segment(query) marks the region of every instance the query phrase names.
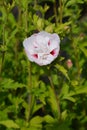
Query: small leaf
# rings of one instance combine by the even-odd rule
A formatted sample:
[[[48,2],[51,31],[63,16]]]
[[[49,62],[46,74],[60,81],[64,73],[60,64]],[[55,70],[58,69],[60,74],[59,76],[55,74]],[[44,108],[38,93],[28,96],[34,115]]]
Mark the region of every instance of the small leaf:
[[[79,86],[81,87],[77,87],[79,88],[74,91],[69,93],[68,96],[73,96],[81,94],[87,94],[87,86]]]
[[[77,101],[75,99],[75,98],[68,96],[62,98],[68,100],[70,101],[73,102]]]
[[[44,22],[43,19],[39,18],[37,21],[37,28],[40,30],[42,30],[44,26]]]
[[[82,52],[83,52],[86,57],[87,57],[87,48],[83,47],[81,48],[80,48]]]
[[[53,90],[50,86],[49,89],[49,94],[48,92],[49,96],[47,100],[51,107],[53,114],[57,119],[58,117],[58,113],[59,115],[58,110],[58,106],[57,101]]]
[[[45,29],[45,31],[52,33],[54,29],[55,25],[56,24],[52,24],[48,25]]]
[[[79,44],[79,47],[82,52],[83,52],[86,57],[87,57],[87,43],[85,42],[81,43],[83,44]]]
[[[68,114],[67,110],[65,110],[61,113],[61,117],[63,120],[67,120],[66,119],[68,115]]]
[[[25,87],[25,85],[14,81],[13,79],[9,79],[7,78],[5,79],[0,82],[0,86],[5,89],[12,89],[16,90],[17,88],[21,88]]]
[[[34,117],[30,120],[30,124],[29,128],[31,128],[28,130],[40,130],[42,127],[43,117],[37,116],[35,117]]]
[[[33,110],[32,114],[33,113],[34,113],[39,110],[39,109],[43,107],[43,104],[35,104]]]
[[[47,123],[52,123],[56,120],[52,117],[53,116],[47,115],[43,117],[43,120]]]
[[[66,77],[69,81],[69,77],[66,69],[62,66],[58,64],[55,65],[55,67]]]
[[[69,89],[69,88],[68,84],[64,83],[64,84],[61,91],[61,96],[62,100],[68,100],[72,102],[75,102],[76,101],[74,97],[69,96],[69,92],[70,94]]]
[[[8,128],[19,128],[19,127],[14,121],[10,120],[3,120],[5,121],[0,121],[0,124],[6,126]]]
[[[33,117],[30,121],[30,125],[34,125],[32,126],[39,124],[41,124],[43,122],[43,118],[39,116],[35,116],[37,117]]]

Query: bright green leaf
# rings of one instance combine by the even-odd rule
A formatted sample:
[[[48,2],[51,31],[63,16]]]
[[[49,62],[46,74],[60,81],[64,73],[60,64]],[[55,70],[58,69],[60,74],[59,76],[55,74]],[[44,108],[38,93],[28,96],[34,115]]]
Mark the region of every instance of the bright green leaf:
[[[58,64],[55,65],[55,67],[66,77],[69,81],[69,77],[66,69],[62,66]]]
[[[33,117],[30,121],[30,124],[31,126],[34,125],[32,126],[40,124],[43,122],[43,118],[39,116],[35,116],[37,117]]]
[[[0,124],[6,126],[8,128],[19,128],[19,127],[14,121],[10,120],[3,120],[5,121],[0,121]]]

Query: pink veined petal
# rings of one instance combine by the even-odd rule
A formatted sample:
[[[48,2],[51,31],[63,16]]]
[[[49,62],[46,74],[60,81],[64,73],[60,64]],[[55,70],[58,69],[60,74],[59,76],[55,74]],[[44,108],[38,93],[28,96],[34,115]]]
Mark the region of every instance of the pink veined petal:
[[[52,56],[57,57],[59,52],[59,50],[57,49],[53,49],[50,53]]]
[[[50,39],[48,42],[48,46],[50,46],[51,42],[50,44]]]
[[[38,54],[33,54],[32,56],[37,59],[38,59]]]
[[[49,53],[54,56],[55,56],[56,52],[55,48],[54,50],[53,50]]]
[[[36,46],[34,46],[34,48],[39,48]]]

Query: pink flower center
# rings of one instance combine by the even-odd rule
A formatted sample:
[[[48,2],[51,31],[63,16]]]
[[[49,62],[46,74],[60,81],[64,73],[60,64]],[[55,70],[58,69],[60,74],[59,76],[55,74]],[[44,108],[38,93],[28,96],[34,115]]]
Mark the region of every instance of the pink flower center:
[[[37,48],[37,46],[34,46],[34,48]]]
[[[50,45],[50,39],[48,42],[48,45]]]
[[[56,53],[56,52],[57,51],[53,50],[49,53],[54,56]]]
[[[38,58],[38,54],[33,54],[33,57],[37,59]]]

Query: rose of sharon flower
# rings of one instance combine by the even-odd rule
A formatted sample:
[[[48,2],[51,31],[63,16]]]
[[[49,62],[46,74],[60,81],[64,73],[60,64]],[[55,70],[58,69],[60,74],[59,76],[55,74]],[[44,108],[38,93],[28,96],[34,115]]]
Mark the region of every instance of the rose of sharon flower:
[[[40,65],[40,66],[44,65],[48,65],[49,64],[56,58],[57,58],[58,54],[59,54],[60,46],[60,39],[58,35],[56,33],[52,34],[48,33],[44,31],[41,31],[41,32],[34,34],[28,38],[27,38],[23,41],[23,45],[25,49],[25,51],[30,61],[34,62]]]

